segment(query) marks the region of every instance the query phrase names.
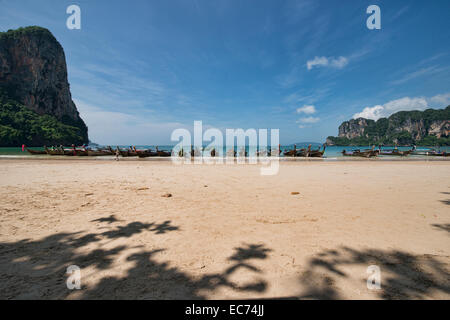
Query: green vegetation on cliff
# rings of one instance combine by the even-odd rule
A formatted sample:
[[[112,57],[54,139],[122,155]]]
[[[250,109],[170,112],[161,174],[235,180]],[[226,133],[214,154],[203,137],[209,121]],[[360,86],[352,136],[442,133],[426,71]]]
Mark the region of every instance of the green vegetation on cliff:
[[[40,39],[44,38],[53,42],[59,44],[55,38],[49,30],[45,28],[37,26],[31,26],[27,27],[21,27],[17,29],[13,30],[11,29],[5,32],[0,32],[0,40],[10,40],[19,39],[23,37],[24,35],[35,36],[42,38]]]
[[[328,142],[335,145],[371,145],[376,144],[391,145],[395,144],[402,145],[410,145],[433,146],[437,145],[446,146],[450,146],[450,138],[448,134],[450,118],[450,105],[446,108],[437,110],[433,109],[428,109],[424,111],[403,111],[395,113],[388,118],[382,118],[376,121],[372,120],[366,120],[363,126],[354,123],[358,120],[352,120],[344,122],[339,129],[339,136],[335,137],[331,136],[327,138]],[[440,133],[438,138],[436,134],[436,129]],[[348,135],[353,135],[353,138],[349,138]]]
[[[80,128],[62,123],[52,116],[48,115],[40,115],[8,97],[4,92],[0,91],[0,147],[15,147],[24,144],[29,146],[82,144],[84,141],[83,135]]]

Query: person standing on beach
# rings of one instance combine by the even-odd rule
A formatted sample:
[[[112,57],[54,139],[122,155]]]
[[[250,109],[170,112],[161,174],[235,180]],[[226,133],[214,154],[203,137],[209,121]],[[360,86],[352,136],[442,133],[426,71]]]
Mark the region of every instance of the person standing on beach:
[[[120,153],[118,149],[117,149],[115,153],[115,160],[118,161],[119,161],[119,157]]]

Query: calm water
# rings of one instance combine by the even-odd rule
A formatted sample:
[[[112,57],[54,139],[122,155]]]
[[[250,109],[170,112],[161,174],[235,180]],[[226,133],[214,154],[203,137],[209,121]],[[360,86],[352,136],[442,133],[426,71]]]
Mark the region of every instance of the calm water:
[[[345,150],[350,151],[356,149],[369,149],[368,146],[355,147],[357,146],[328,146],[325,152],[324,157],[329,158],[333,158],[342,157],[342,151]],[[15,156],[32,156],[26,151],[22,152],[21,148],[0,148],[0,156],[4,155]],[[142,149],[149,149],[147,148],[155,149],[156,146],[150,145],[139,145],[135,148]],[[161,150],[165,150],[169,151],[172,150],[173,146],[165,145],[167,146],[157,146]],[[281,151],[293,149],[293,145],[286,146],[281,146]],[[450,152],[450,147],[440,147],[441,151]],[[307,148],[307,145],[302,144],[298,144],[297,149]],[[410,147],[399,147],[400,150],[410,150]],[[30,148],[36,150],[43,150],[43,148]],[[417,149],[425,149],[428,147],[417,147]],[[317,149],[319,145],[311,147],[313,149]],[[118,146],[125,149],[129,146]],[[392,149],[392,147],[385,147],[386,150]],[[429,147],[438,150],[439,148],[433,147]],[[413,157],[418,157],[417,155]],[[248,150],[248,146],[246,149]]]

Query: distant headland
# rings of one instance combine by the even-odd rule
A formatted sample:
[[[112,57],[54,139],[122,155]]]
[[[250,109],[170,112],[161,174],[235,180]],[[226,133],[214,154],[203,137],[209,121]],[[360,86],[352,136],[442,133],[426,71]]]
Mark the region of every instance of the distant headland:
[[[331,136],[327,138],[327,145],[353,146],[358,145],[417,145],[436,146],[434,145],[446,146],[450,146],[450,105],[443,109],[428,109],[424,111],[401,111],[393,114],[387,118],[381,118],[376,121],[363,118],[352,119],[344,122],[339,126],[339,133],[338,137]]]

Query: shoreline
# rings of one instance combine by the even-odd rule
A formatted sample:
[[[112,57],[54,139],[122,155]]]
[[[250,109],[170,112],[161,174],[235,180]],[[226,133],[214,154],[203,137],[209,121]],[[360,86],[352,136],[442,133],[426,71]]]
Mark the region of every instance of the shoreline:
[[[327,162],[334,161],[345,162],[360,161],[383,162],[399,162],[432,161],[445,162],[450,161],[450,157],[428,156],[407,156],[403,157],[397,156],[380,156],[371,158],[357,157],[350,157],[341,156],[337,157],[325,157],[321,158],[307,157],[282,157],[276,158],[264,157],[256,158],[257,164],[261,164],[261,162],[266,161],[295,162],[307,162],[311,161],[316,162]],[[0,161],[5,160],[35,160],[42,161],[53,160],[66,161],[115,161],[115,156],[61,156],[39,155],[27,155],[23,156],[19,155],[0,155]],[[154,161],[169,162],[173,161],[171,157],[149,157],[145,158],[133,157],[119,157],[119,161],[129,161],[150,162]],[[204,158],[213,163],[218,162],[217,165],[222,161],[225,165],[231,158],[222,158],[217,157],[213,158]],[[245,164],[248,164],[249,158],[245,158]],[[233,162],[237,162],[236,157]],[[191,159],[194,161],[195,157]]]

